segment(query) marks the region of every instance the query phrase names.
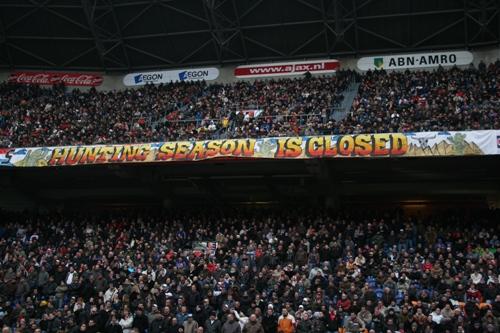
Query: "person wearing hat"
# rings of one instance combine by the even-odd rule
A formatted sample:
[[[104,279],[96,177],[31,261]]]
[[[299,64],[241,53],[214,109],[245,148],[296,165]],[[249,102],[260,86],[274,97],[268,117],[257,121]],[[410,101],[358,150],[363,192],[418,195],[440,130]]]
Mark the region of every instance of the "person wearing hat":
[[[216,312],[212,310],[209,317],[205,322],[204,326],[206,333],[219,333],[221,330],[222,325],[220,321],[220,320],[217,319]]]
[[[184,331],[184,333],[196,333],[197,327],[198,329],[198,324],[193,318],[193,314],[189,313],[187,316],[187,320],[183,323]]]
[[[294,316],[297,318],[302,318],[302,314],[303,314],[305,310],[304,311],[304,306],[301,304],[298,309],[295,313]]]

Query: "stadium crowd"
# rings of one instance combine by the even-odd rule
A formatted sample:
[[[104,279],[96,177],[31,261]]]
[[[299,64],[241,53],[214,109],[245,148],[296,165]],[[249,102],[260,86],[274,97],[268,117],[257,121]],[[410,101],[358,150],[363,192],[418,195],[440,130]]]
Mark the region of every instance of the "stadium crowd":
[[[15,85],[7,83],[0,85],[0,145],[16,147],[108,143],[130,143],[213,138],[217,130],[229,131],[229,124],[233,122],[238,125],[239,131],[252,136],[256,128],[249,129],[246,125],[255,109],[266,115],[282,115],[290,113],[303,114],[321,111],[327,117],[331,111],[331,106],[338,104],[342,97],[342,92],[347,85],[351,72],[345,71],[332,78],[324,77],[305,79],[283,79],[276,81],[239,82],[232,84],[207,84],[203,82],[186,82],[156,85],[147,85],[138,89],[100,92],[94,89],[87,91],[74,90],[69,91],[63,86],[44,88],[37,86]],[[266,133],[281,132],[286,126],[278,121],[274,128],[266,128]]]
[[[376,71],[369,72],[365,75],[360,87],[358,96],[355,100],[350,115],[339,126],[338,131],[342,133],[361,133],[436,131],[461,130],[500,129],[500,59],[497,62],[489,65],[482,63],[476,68],[472,67],[465,69],[452,68],[446,70],[442,68],[435,71],[396,72]]]
[[[500,60],[490,65],[481,63],[478,67],[439,69],[430,71],[400,72],[372,71],[360,75],[350,71],[340,71],[334,77],[308,77],[292,79],[245,81],[229,84],[208,84],[204,82],[163,84],[158,86],[148,85],[140,88],[108,92],[67,90],[62,86],[47,88],[6,84],[0,85],[0,147],[15,147],[110,143],[132,143],[229,137],[254,137],[300,135],[391,132],[500,129]],[[355,81],[362,81],[348,117],[335,122],[333,114],[343,99],[345,90]]]
[[[416,218],[395,212],[354,214],[321,212],[281,212],[260,210],[256,212],[186,214],[170,212],[127,212],[101,213],[90,216],[56,213],[1,213],[0,238],[0,323],[5,333],[60,332],[218,333],[399,332],[441,333],[448,332],[498,332],[500,316],[499,269],[500,249],[498,211],[475,211],[465,214],[456,212]],[[210,242],[201,245],[192,242]]]

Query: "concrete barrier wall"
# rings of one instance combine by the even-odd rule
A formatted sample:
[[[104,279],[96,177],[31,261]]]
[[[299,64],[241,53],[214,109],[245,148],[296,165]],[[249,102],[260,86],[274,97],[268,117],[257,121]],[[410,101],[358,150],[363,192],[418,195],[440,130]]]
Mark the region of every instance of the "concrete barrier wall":
[[[103,84],[96,89],[106,91],[111,90],[120,90],[130,88],[123,84],[123,78],[127,73],[105,74]],[[476,67],[482,60],[486,63],[494,62],[500,58],[500,48],[494,48],[490,49],[486,49],[471,51],[474,56],[473,62]],[[225,67],[211,66],[213,67],[218,67],[220,73],[218,79],[210,82],[225,83],[235,82],[239,80],[234,75],[234,68],[237,66],[223,66]],[[342,69],[358,70],[357,63],[358,58],[349,57],[347,58],[336,58],[340,61]],[[11,71],[0,72],[0,82],[6,81]],[[80,87],[79,89],[85,90],[85,87]],[[373,54],[373,56],[382,55],[380,54]],[[153,71],[155,70],[148,70],[142,72]],[[163,70],[161,67],[157,70]],[[211,67],[209,66],[202,66],[205,67]]]

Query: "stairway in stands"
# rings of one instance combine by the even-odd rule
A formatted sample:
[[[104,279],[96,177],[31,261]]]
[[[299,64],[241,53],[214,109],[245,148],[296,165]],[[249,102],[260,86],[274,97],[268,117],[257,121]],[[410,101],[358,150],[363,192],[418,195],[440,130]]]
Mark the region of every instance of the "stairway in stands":
[[[337,122],[342,120],[348,115],[350,111],[355,97],[357,96],[360,83],[355,80],[353,80],[348,87],[343,93],[344,97],[340,106],[334,108],[334,111],[331,117]]]

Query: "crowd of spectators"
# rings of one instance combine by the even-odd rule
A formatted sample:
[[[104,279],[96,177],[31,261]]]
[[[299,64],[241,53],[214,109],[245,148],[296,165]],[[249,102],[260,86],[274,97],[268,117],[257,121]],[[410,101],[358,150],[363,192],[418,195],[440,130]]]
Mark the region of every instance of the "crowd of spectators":
[[[86,91],[75,90],[69,91],[63,86],[45,87],[5,83],[0,85],[0,146],[16,147],[111,143],[132,143],[213,138],[223,132],[233,131],[251,136],[257,133],[280,133],[289,127],[284,125],[289,119],[283,122],[277,121],[271,126],[263,125],[261,130],[248,124],[256,109],[263,116],[308,114],[314,112],[328,118],[334,106],[341,100],[351,72],[342,70],[334,77],[319,77],[304,79],[286,79],[262,81],[243,81],[231,84],[208,84],[204,82],[185,82],[156,85],[147,85],[137,89],[104,92],[93,89]]]
[[[63,86],[48,88],[4,83],[0,85],[0,147],[14,147],[112,143],[132,143],[236,137],[255,137],[330,134],[493,129],[500,129],[500,61],[487,65],[482,63],[477,67],[398,72],[370,71],[361,75],[351,71],[340,71],[334,76],[314,77],[308,76],[290,79],[245,81],[228,84],[208,84],[204,82],[186,82],[144,86],[140,88],[117,91],[69,91]],[[333,116],[344,99],[344,92],[356,81],[360,81],[359,91],[347,116],[343,120]]]
[[[500,248],[498,211],[455,212],[417,217],[406,216],[400,212],[370,213],[346,213],[295,211],[242,211],[238,212],[191,214],[168,212],[128,212],[98,213],[91,215],[63,213],[0,213],[0,324],[5,332],[33,333],[88,332],[191,333],[195,332],[228,333],[388,332],[455,333],[498,332],[500,316],[499,270]],[[201,247],[192,242],[210,242]]]
[[[353,104],[351,112],[345,121],[341,122],[336,130],[342,133],[362,133],[437,131],[493,129],[500,129],[500,60],[487,66],[482,62],[477,68],[473,67],[465,69],[454,68],[448,69],[440,68],[434,71],[408,71],[402,72],[372,71],[365,74],[359,89],[359,93]]]

